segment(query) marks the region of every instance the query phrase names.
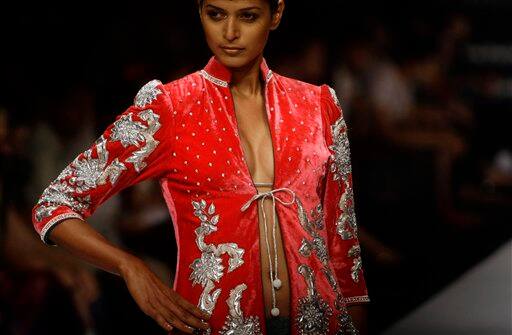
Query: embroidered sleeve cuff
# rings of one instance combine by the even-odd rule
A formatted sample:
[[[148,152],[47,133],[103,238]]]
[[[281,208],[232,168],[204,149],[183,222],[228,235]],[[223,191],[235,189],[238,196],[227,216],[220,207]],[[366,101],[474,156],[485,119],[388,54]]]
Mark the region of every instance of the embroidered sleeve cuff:
[[[365,296],[360,296],[346,297],[344,298],[347,306],[364,303],[366,303],[370,302],[369,296],[367,295],[363,295]]]
[[[63,220],[71,218],[76,218],[82,220],[83,220],[82,216],[80,214],[73,212],[69,212],[61,214],[60,214],[54,217],[46,223],[46,224],[42,229],[40,235],[41,239],[45,244],[53,246],[57,245],[49,239],[50,233],[53,228],[58,224],[62,222]]]

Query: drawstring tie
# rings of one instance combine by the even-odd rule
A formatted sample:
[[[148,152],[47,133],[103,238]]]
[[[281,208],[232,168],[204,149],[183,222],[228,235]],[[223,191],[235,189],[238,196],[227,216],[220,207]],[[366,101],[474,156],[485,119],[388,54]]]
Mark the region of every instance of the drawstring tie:
[[[256,194],[241,207],[242,212],[248,209],[254,200],[255,201],[261,199],[260,206],[263,216],[266,243],[269,261],[270,279],[272,291],[272,295],[273,307],[270,313],[274,316],[278,316],[280,311],[276,306],[275,295],[275,289],[279,289],[282,284],[281,280],[277,278],[278,261],[277,256],[277,250],[275,233],[276,231],[276,200],[285,205],[292,205],[295,201],[296,196],[293,190],[286,188],[278,188],[265,192]],[[272,233],[274,252],[275,256],[274,257],[275,270],[273,271],[267,231],[268,232],[266,216],[263,205],[264,200],[268,197],[272,198],[273,214],[273,229]],[[284,201],[273,194],[282,191],[289,192],[292,196],[292,200],[289,202]]]

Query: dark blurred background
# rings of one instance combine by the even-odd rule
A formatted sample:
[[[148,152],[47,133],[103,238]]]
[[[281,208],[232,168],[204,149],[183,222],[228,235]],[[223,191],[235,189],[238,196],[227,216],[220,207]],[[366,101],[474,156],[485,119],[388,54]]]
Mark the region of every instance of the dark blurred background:
[[[272,34],[264,57],[275,72],[317,84],[328,83],[336,89],[349,126],[356,204],[368,288],[372,302],[368,305],[371,334],[398,333],[396,325],[480,266],[512,238],[512,138],[510,128],[512,100],[512,1],[413,1],[405,2],[335,1],[288,1],[282,25]],[[155,77],[166,83],[203,67],[211,56],[202,34],[195,1],[108,4],[66,2],[59,5],[21,3],[1,12],[0,116],[1,204],[0,334],[163,334],[159,327],[136,307],[120,278],[95,270],[69,256],[64,250],[44,246],[30,224],[30,210],[43,190],[76,155],[86,149],[111,121],[129,106],[139,87]],[[122,192],[104,204],[89,222],[114,242],[142,256],[167,283],[175,277],[176,251],[171,221],[155,182],[145,182]],[[504,293],[485,306],[478,298],[498,282],[479,282],[482,292],[467,291],[463,294],[481,311],[496,308],[498,321],[477,332],[432,328],[432,334],[510,334],[510,248],[505,250],[505,263],[486,270],[509,284],[494,289]],[[426,329],[419,320],[415,329],[400,334],[417,334]],[[442,314],[448,321],[456,310],[447,308]],[[479,316],[467,314],[468,320]]]

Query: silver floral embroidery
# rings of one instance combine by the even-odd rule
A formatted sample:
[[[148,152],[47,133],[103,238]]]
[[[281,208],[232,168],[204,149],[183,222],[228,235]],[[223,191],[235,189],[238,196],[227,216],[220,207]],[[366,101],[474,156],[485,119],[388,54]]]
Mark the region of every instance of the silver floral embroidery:
[[[327,334],[329,329],[329,320],[333,312],[331,308],[321,297],[317,292],[315,285],[315,279],[313,270],[307,264],[300,264],[298,268],[299,273],[303,276],[308,287],[308,292],[307,296],[299,298],[298,309],[295,321],[298,329],[299,334],[310,334],[312,335]]]
[[[332,139],[333,144],[328,147],[332,150],[330,167],[330,171],[333,175],[333,180],[338,181],[340,188],[344,187],[345,191],[340,198],[338,205],[341,213],[336,222],[338,234],[345,240],[351,239],[357,236],[357,225],[354,207],[354,199],[352,186],[350,186],[349,177],[352,171],[351,164],[351,159],[349,141],[347,134],[347,126],[342,114],[333,125],[331,125]]]
[[[158,95],[162,93],[157,87],[157,86],[162,84],[160,81],[155,79],[145,84],[138,92],[134,100],[134,105],[138,107],[143,108],[150,103],[156,99]]]
[[[336,294],[335,307],[338,312],[336,317],[337,327],[336,335],[357,335],[358,331],[354,324],[350,315],[346,307],[346,300],[343,296],[340,290],[334,275],[329,267],[325,266],[322,270],[324,273],[331,287]]]
[[[194,260],[190,267],[192,271],[189,278],[193,285],[200,283],[203,287],[203,291],[199,299],[198,307],[207,313],[212,314],[221,291],[220,288],[214,290],[215,287],[214,282],[218,282],[223,275],[225,267],[222,264],[221,255],[226,253],[229,255],[228,268],[228,273],[239,267],[244,263],[243,259],[244,249],[238,247],[237,243],[226,243],[217,245],[205,243],[204,238],[217,230],[217,224],[219,221],[219,214],[215,214],[215,206],[212,202],[207,208],[206,200],[202,199],[199,201],[192,201],[192,205],[194,210],[194,215],[200,219],[201,225],[195,230],[196,238],[196,244],[201,252],[201,257]]]
[[[337,311],[336,319],[337,325],[337,335],[357,335],[358,331],[354,325],[346,307],[345,301],[338,284],[335,276],[328,263],[329,257],[328,251],[324,243],[316,244],[314,237],[313,241],[308,241],[307,239],[303,239],[299,252],[306,257],[310,256],[312,250],[316,250],[318,258],[322,261],[323,265],[322,270],[329,284],[336,295],[334,305]],[[308,220],[306,213],[299,198],[297,198],[298,214],[301,224],[308,233],[313,236],[318,236],[315,229],[324,229],[324,213],[321,204],[317,205],[314,211],[311,211],[312,220]],[[314,307],[316,303],[306,305],[303,299],[302,309],[308,309],[308,312],[301,312],[304,314],[309,313],[316,316],[320,312]],[[312,271],[309,271],[308,268],[299,269],[310,281],[314,279]],[[302,333],[313,334],[322,334],[317,330],[311,330],[307,332],[302,331]],[[316,295],[316,290],[313,282],[310,282],[308,285]],[[307,328],[307,322],[303,322],[299,327],[299,331],[303,328]],[[309,319],[316,319],[312,315]],[[328,326],[328,317],[327,319],[327,328]]]
[[[142,120],[147,122],[147,126],[139,134],[145,141],[145,146],[138,150],[132,153],[130,157],[126,159],[126,163],[127,162],[133,163],[134,167],[137,172],[141,172],[147,165],[144,161],[155,149],[158,145],[159,141],[155,140],[153,136],[160,129],[161,125],[159,121],[159,116],[150,109],[146,109],[148,110],[141,111],[138,115]]]
[[[349,141],[347,133],[347,125],[342,114],[331,127],[332,137],[333,144],[328,147],[333,151],[333,161],[330,167],[332,172],[334,173],[334,180],[340,179],[345,180],[350,173],[352,172],[351,167],[351,161],[350,152]]]
[[[104,184],[109,180],[113,186],[123,170],[127,168],[116,158],[108,167],[107,165],[109,154],[106,148],[106,140],[102,135],[96,143],[97,158],[92,158],[92,151],[90,148],[83,153],[84,157],[82,160],[79,156],[72,164],[73,171],[69,183],[75,187],[76,192],[81,193]]]
[[[89,208],[91,199],[88,195],[83,197],[73,194],[75,193],[80,194],[98,186],[105,184],[108,180],[113,186],[122,172],[126,167],[117,158],[107,165],[109,154],[106,148],[106,140],[102,135],[96,142],[95,146],[97,154],[97,158],[92,158],[92,149],[86,150],[83,154],[76,157],[74,161],[65,168],[61,173],[44,191],[38,202],[39,207],[36,210],[36,220],[40,221],[52,215],[54,210],[60,206],[67,206],[77,213],[82,214]]]
[[[238,285],[230,291],[229,298],[226,300],[229,307],[229,313],[223,326],[219,333],[222,335],[262,335],[258,316],[245,317],[241,309],[240,301],[242,298],[242,293],[248,286],[244,283]]]
[[[208,281],[214,281],[218,282],[223,274],[224,267],[222,264],[222,259],[211,252],[203,252],[200,258],[196,259],[190,266],[193,270],[192,276],[193,278],[193,285],[198,283],[205,286]]]
[[[66,206],[70,208],[75,212],[82,214],[90,206],[90,198],[89,196],[82,198],[73,196],[72,194],[74,190],[64,181],[60,181],[57,179],[46,188],[43,193],[37,204],[39,205],[36,209],[35,214],[36,220],[39,222],[48,217],[52,216],[54,211],[60,206]]]
[[[316,253],[318,258],[324,263],[328,262],[329,258],[326,244],[324,238],[317,233],[316,229],[323,229],[323,211],[320,204],[313,210],[311,210],[311,221],[308,217],[302,203],[298,197],[296,197],[296,201],[298,209],[298,215],[301,225],[312,238],[312,240],[310,240],[303,238],[301,246],[299,249],[300,254],[306,257],[310,257],[312,250]]]
[[[336,221],[337,232],[343,240],[353,239],[351,238],[357,237],[357,230],[358,232],[356,217],[354,209],[354,204],[353,189],[349,186],[348,182],[344,182],[345,184],[345,191],[343,195],[339,198],[338,208],[342,211]]]
[[[124,148],[131,145],[137,145],[141,142],[145,141],[145,137],[143,135],[143,131],[148,128],[141,123],[132,120],[132,113],[128,113],[130,114],[124,115],[114,122],[114,126],[112,130],[111,137],[111,141],[120,141]]]
[[[359,244],[355,244],[357,245],[352,246],[350,250],[348,252],[348,256],[352,258],[353,258],[353,265],[351,268],[351,276],[354,282],[359,282],[360,278],[360,273],[362,269],[361,249]]]

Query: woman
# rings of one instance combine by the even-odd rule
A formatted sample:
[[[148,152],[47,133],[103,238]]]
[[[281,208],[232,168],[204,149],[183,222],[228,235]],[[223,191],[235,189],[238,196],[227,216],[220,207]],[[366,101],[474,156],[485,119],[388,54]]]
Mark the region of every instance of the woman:
[[[100,268],[122,276],[131,294],[142,310],[157,321],[165,330],[177,329],[187,333],[254,334],[287,333],[296,334],[357,334],[347,306],[369,301],[362,270],[354,211],[350,157],[345,124],[336,95],[327,85],[316,86],[275,74],[268,67],[262,55],[270,31],[278,27],[284,8],[284,2],[275,0],[198,0],[200,16],[207,42],[214,55],[204,69],[167,84],[154,80],[142,87],[133,104],[110,125],[91,148],[78,156],[44,192],[33,211],[34,226],[46,243],[59,245]],[[102,202],[120,190],[148,178],[158,178],[173,221],[178,248],[178,263],[172,290],[158,279],[142,261],[111,244],[84,222]]]

